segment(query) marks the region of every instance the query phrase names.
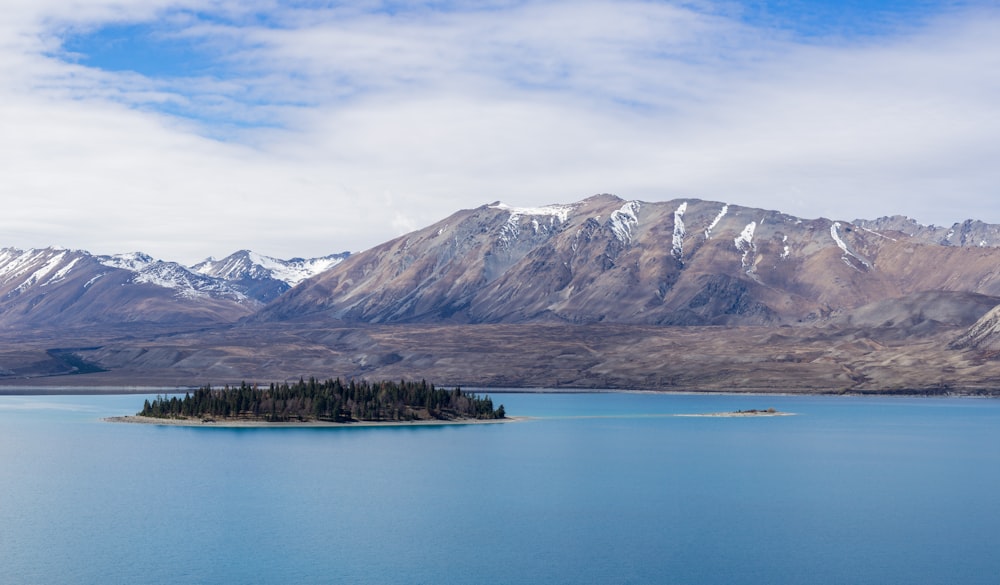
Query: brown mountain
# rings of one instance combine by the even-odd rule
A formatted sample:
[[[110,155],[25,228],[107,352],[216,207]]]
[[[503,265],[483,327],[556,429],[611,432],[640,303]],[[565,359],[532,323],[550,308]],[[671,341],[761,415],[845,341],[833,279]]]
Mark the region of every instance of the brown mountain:
[[[806,220],[772,211],[691,199],[649,203],[599,195],[574,204],[522,209],[493,204],[459,212],[440,222],[351,257],[333,269],[305,282],[266,307],[257,317],[269,322],[306,317],[331,319],[349,323],[513,323],[540,322],[681,325],[774,325],[816,322],[868,304],[928,291],[962,292],[1000,298],[1000,249],[986,246],[941,245],[896,229],[874,230],[855,223],[818,219]],[[983,303],[983,297],[965,297],[974,311]]]
[[[494,204],[459,212],[441,222],[348,258],[329,270],[300,283],[251,316],[232,324],[200,307],[201,321],[164,321],[169,327],[85,324],[77,327],[38,327],[44,316],[80,323],[74,312],[91,302],[96,315],[129,307],[160,307],[160,301],[115,296],[138,282],[141,271],[107,272],[108,265],[128,264],[127,259],[79,259],[75,267],[97,265],[70,287],[80,298],[64,298],[46,289],[74,275],[65,265],[41,258],[0,291],[0,324],[9,323],[0,352],[0,381],[83,385],[192,384],[295,379],[303,375],[385,378],[426,378],[441,384],[504,387],[638,388],[660,390],[821,392],[996,393],[1000,367],[995,348],[1000,335],[1000,250],[990,236],[996,226],[966,221],[955,229],[921,228],[903,217],[853,222],[797,218],[777,212],[691,199],[648,204],[602,194],[573,204],[526,209]],[[188,301],[177,289],[168,292],[175,307]],[[59,375],[86,372],[70,381]]]
[[[260,304],[223,281],[192,273],[176,263],[157,261],[142,254],[127,254],[115,256],[94,256],[84,251],[53,248],[24,250],[5,248],[0,250],[0,328],[22,334],[26,331],[58,327],[148,323],[153,324],[214,324],[234,321],[253,312]]]

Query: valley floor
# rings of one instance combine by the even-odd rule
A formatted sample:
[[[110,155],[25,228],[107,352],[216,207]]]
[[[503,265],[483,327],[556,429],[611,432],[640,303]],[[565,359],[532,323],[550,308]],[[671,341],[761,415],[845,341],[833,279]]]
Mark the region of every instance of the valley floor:
[[[292,325],[244,325],[195,331],[149,330],[108,331],[96,336],[93,331],[34,333],[0,342],[0,387],[33,387],[41,390],[80,386],[99,391],[140,391],[247,382],[271,383],[313,376],[319,378],[426,379],[440,385],[486,388],[619,389],[662,391],[807,393],[1000,394],[1000,362],[975,351],[948,349],[948,344],[961,331],[943,330],[930,335],[906,336],[897,331],[833,327],[674,327],[594,324],[319,326],[303,323]],[[73,374],[75,366],[86,364],[91,373]]]

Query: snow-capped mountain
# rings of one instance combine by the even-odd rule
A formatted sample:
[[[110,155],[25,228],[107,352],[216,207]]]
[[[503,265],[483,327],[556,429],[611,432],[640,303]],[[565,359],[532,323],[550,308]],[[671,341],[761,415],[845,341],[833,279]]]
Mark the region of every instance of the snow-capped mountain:
[[[158,260],[140,252],[108,256],[97,256],[98,262],[110,268],[125,270],[134,273],[131,282],[137,284],[150,284],[175,291],[175,294],[181,297],[194,298],[211,297],[232,299],[237,302],[248,302],[252,298],[238,287],[224,280],[200,274],[177,263]]]
[[[456,213],[435,224],[351,256],[282,261],[245,251],[189,269],[138,253],[97,257],[76,249],[0,250],[0,380],[105,370],[88,379],[119,384],[148,379],[170,384],[217,380],[270,379],[316,373],[395,378],[415,375],[466,385],[676,388],[681,389],[810,389],[818,391],[995,391],[1000,343],[1000,227],[970,220],[945,229],[920,225],[901,216],[871,220],[804,219],[769,210],[693,198],[649,203],[600,194],[574,203],[536,207],[512,207],[499,202]],[[132,327],[143,322],[167,327]]]
[[[598,195],[576,203],[533,208],[517,208],[497,203],[459,212],[438,223],[352,256],[332,269],[300,285],[265,308],[258,318],[272,321],[309,315],[351,322],[415,322],[516,323],[538,321],[581,323],[600,322],[683,325],[772,325],[814,322],[875,302],[927,291],[950,291],[1000,297],[1000,237],[1000,227],[969,221],[942,232],[897,218],[865,222],[799,218],[775,211],[694,199],[659,202],[626,201],[611,195]]]
[[[13,248],[0,249],[0,326],[56,326],[134,322],[228,322],[249,314],[261,304],[223,281],[198,275],[175,263],[159,261],[139,253],[110,256],[95,256],[85,251],[54,248],[21,250]]]
[[[220,260],[209,258],[191,267],[192,270],[201,274],[230,281],[270,278],[284,282],[293,287],[304,280],[331,268],[349,256],[350,252],[345,252],[312,259],[295,258],[284,260],[263,255],[247,250],[241,250]]]
[[[159,260],[140,252],[97,257],[85,251],[54,248],[21,250],[14,248],[0,249],[0,325],[68,325],[131,322],[230,322],[248,315],[295,283],[336,263],[347,254],[311,260],[294,259],[286,262],[244,251],[230,256],[228,260],[241,257],[247,260],[241,272],[235,261],[217,263],[215,267],[203,262],[196,271],[177,263]]]
[[[901,233],[913,240],[921,242],[946,246],[973,247],[1000,247],[1000,225],[990,224],[977,220],[966,220],[948,227],[931,225],[927,226],[921,224],[914,220],[902,215],[896,215],[870,220],[855,220],[855,224],[862,228],[877,231],[892,231]]]
[[[298,258],[283,260],[255,253],[248,250],[241,250],[220,260],[209,258],[191,267],[194,272],[222,280],[239,287],[252,297],[265,302],[273,299],[301,282],[333,267],[349,256],[349,252],[308,259]]]

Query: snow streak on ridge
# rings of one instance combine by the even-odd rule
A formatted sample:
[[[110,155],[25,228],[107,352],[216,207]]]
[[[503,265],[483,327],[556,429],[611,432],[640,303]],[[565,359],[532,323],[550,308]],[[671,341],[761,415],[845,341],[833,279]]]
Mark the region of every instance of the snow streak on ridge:
[[[0,278],[4,278],[2,282],[9,282],[20,276],[26,272],[38,261],[45,257],[47,250],[42,250],[30,249],[26,251],[22,251],[17,249],[9,248],[3,250],[0,256]]]
[[[865,259],[851,251],[840,236],[838,231],[841,226],[841,222],[835,222],[831,225],[830,232],[831,236],[837,245],[844,253],[842,257],[843,261],[854,269],[859,270],[850,260],[851,257],[862,263],[866,268],[871,269],[872,265]]]
[[[719,213],[704,231],[705,238],[706,240],[710,238],[711,232],[718,224],[721,220],[728,212],[728,204],[724,204]]]
[[[744,228],[740,235],[734,239],[734,243],[737,250],[742,253],[741,262],[741,266],[747,270],[748,258],[749,254],[757,249],[753,241],[754,234],[757,226],[756,222],[752,221]],[[752,269],[752,266],[747,271],[748,275]]]
[[[20,284],[15,290],[22,291],[38,283],[46,276],[54,270],[62,261],[66,253],[64,250],[48,259],[44,264]]]
[[[82,258],[78,256],[74,258],[65,266],[57,272],[47,281],[40,286],[45,286],[63,281],[72,269],[79,261]]]
[[[687,202],[683,202],[674,213],[674,223],[672,241],[672,255],[679,261],[682,259],[684,238],[686,232],[683,220],[683,216],[687,208]]]

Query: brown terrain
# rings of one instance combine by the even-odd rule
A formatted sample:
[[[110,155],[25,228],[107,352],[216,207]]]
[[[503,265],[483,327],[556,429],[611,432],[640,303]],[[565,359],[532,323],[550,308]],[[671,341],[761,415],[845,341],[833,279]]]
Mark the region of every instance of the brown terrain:
[[[0,384],[11,386],[183,386],[320,377],[425,378],[439,384],[521,388],[624,388],[673,391],[983,394],[1000,393],[1000,309],[1000,231],[986,223],[966,222],[949,229],[920,226],[903,218],[860,221],[803,220],[776,212],[695,200],[645,203],[601,195],[570,205],[518,210],[496,204],[459,212],[436,224],[355,255],[262,305],[220,294],[175,299],[177,318],[141,315],[142,295],[101,305],[90,315],[78,303],[47,317],[37,310],[56,288],[45,291],[42,302],[30,286],[0,301]],[[117,318],[119,306],[129,308],[128,318]]]

